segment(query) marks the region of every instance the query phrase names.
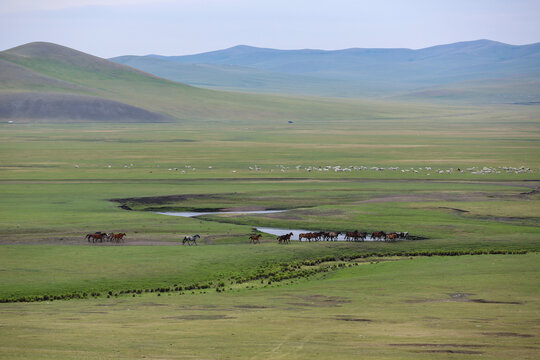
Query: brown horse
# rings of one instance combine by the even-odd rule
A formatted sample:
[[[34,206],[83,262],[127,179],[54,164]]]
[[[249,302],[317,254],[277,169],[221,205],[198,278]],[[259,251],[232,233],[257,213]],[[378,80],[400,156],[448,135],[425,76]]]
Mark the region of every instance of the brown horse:
[[[87,237],[88,241],[92,240],[93,244],[94,243],[99,240],[101,242],[103,242],[104,239],[107,239],[107,234],[99,232],[97,232],[93,234],[87,234],[86,239]]]
[[[338,232],[328,232],[326,235],[327,241],[336,241],[338,240],[338,236],[342,233]]]
[[[303,233],[299,234],[299,241],[302,241],[302,239],[307,239],[310,243],[312,239],[313,240],[316,241],[319,235],[316,233],[311,232],[309,233]]]
[[[313,234],[309,233],[300,233],[299,236],[299,241],[302,241],[303,239],[307,239],[305,240],[311,241],[311,235]]]
[[[279,236],[277,239],[279,244],[285,244],[290,243],[290,238],[291,238],[293,234],[291,231],[291,233]]]
[[[260,234],[256,234],[258,235],[251,235],[250,238],[250,243],[256,244],[254,243],[260,243],[260,238],[263,236]]]
[[[377,232],[373,232],[371,236],[372,239],[375,240],[381,240],[386,238],[386,233],[383,231],[379,231]]]
[[[348,241],[356,241],[358,238],[358,230],[353,231],[355,232],[346,232],[345,236],[345,240]]]
[[[398,236],[398,234],[396,233],[390,233],[386,235],[386,241],[388,241],[393,242],[397,240]]]
[[[115,234],[114,233],[110,236],[110,240],[113,242],[120,243],[118,242],[123,242],[126,235],[125,233],[121,233]]]

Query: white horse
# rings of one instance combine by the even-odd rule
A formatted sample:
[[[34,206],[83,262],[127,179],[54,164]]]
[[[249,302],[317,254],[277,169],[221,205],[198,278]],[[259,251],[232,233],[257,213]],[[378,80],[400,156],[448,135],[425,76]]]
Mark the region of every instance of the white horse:
[[[184,237],[182,244],[185,245],[186,243],[191,246],[191,242],[192,243],[196,245],[198,245],[197,244],[196,240],[201,236],[197,234],[193,236],[188,236]]]

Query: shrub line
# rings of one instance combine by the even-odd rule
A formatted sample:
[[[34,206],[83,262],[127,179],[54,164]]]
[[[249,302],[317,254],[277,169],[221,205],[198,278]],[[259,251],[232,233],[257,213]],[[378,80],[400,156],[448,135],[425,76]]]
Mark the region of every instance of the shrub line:
[[[267,280],[267,284],[295,278],[308,277],[324,272],[332,271],[351,265],[346,263],[357,259],[370,258],[398,257],[443,256],[488,255],[520,255],[527,254],[528,250],[495,250],[483,249],[485,250],[407,251],[378,252],[346,255],[331,255],[313,259],[295,261],[288,263],[277,263],[260,266],[253,274],[245,276],[236,275],[229,278],[230,283],[241,284],[257,280]],[[211,281],[200,283],[194,283],[182,286],[177,284],[170,286],[163,286],[154,288],[117,290],[111,290],[104,293],[100,292],[77,292],[55,295],[22,296],[20,297],[0,299],[0,303],[34,302],[96,298],[103,297],[109,298],[132,294],[133,296],[145,293],[158,293],[158,297],[162,293],[178,292],[183,295],[185,291],[203,290],[213,288],[218,292],[224,292],[226,284],[223,280],[215,284]],[[328,265],[323,263],[339,262],[343,263]],[[305,269],[306,266],[319,266],[314,268]]]

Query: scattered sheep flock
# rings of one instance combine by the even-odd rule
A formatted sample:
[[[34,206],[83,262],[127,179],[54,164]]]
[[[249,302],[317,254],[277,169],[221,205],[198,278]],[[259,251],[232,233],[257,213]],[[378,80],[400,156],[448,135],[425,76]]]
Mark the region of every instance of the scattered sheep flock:
[[[370,167],[364,166],[353,166],[343,167],[339,165],[333,166],[306,166],[298,165],[293,167],[281,165],[276,165],[267,169],[265,169],[257,165],[247,166],[248,171],[262,172],[266,171],[271,173],[275,171],[284,173],[290,171],[301,172],[338,172],[381,171],[388,171],[401,173],[405,174],[410,173],[426,175],[437,174],[458,174],[469,173],[475,175],[484,175],[508,173],[518,174],[533,173],[531,168],[524,166],[517,167],[507,166],[492,167],[484,166],[483,167],[477,166],[469,167],[464,169],[451,167],[446,169],[436,168],[428,166],[415,168],[385,167],[374,166]],[[186,165],[180,168],[174,167],[167,168],[168,171],[178,171],[184,174],[188,172],[194,172],[198,169],[190,165]],[[130,169],[134,167],[133,163],[122,166]],[[74,168],[80,168],[80,164],[76,164]],[[109,163],[106,168],[114,168]],[[214,166],[208,166],[207,169],[212,170]],[[231,170],[232,173],[236,173],[240,170]],[[160,164],[155,167],[160,168]]]

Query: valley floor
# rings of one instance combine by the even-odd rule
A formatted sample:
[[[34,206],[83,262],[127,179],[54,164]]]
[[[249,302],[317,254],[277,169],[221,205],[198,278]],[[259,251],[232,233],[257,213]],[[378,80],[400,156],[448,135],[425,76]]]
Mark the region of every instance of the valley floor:
[[[539,256],[535,254],[521,255],[503,255],[405,258],[370,262],[317,275],[310,280],[288,280],[277,285],[257,282],[228,287],[221,293],[208,290],[183,293],[128,295],[110,298],[32,303],[1,304],[0,352],[5,359],[101,359],[105,358],[126,359],[140,358],[155,359],[352,359],[447,359],[462,358],[505,359],[536,359],[540,354],[538,312],[540,307],[538,286]]]
[[[531,106],[452,107],[447,105],[326,100],[308,101],[266,98],[262,107],[248,102],[248,113],[224,96],[222,109],[234,109],[219,115],[190,113],[189,100],[174,105],[178,122],[154,124],[20,121],[0,123],[0,296],[0,307],[0,358],[15,359],[133,359],[254,359],[447,358],[538,359],[540,217],[538,107]],[[254,226],[333,231],[406,231],[422,240],[368,243],[325,242],[278,245],[274,238],[264,234],[261,244],[248,244]],[[239,209],[287,209],[283,213],[243,216],[209,215],[199,218],[176,218],[152,213],[156,211]],[[157,110],[179,96],[157,85],[153,96],[134,88],[117,100],[129,99]],[[84,235],[98,231],[127,233],[127,243],[115,245],[87,243]],[[201,234],[200,246],[137,246],[179,243],[185,235]],[[304,277],[288,277],[301,264]],[[476,256],[418,256],[490,253]],[[327,271],[308,271],[319,266],[331,266]],[[50,297],[85,299],[50,301]],[[286,113],[273,115],[289,103]],[[206,104],[205,91],[196,96]]]

